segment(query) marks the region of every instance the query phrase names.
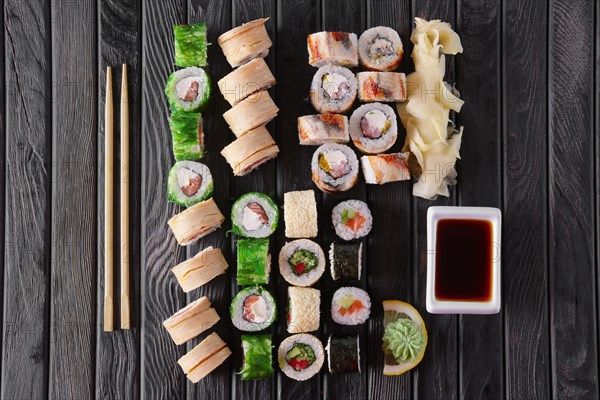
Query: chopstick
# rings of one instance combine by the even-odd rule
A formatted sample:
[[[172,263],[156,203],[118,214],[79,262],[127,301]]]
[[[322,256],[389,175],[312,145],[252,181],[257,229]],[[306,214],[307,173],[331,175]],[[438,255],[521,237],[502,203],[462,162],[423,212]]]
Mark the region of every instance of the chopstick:
[[[120,274],[121,280],[121,329],[130,329],[130,313],[129,290],[129,174],[129,125],[128,88],[127,65],[123,64],[122,78],[121,99],[120,126],[121,124],[121,149],[120,190],[121,194],[120,199],[121,214],[120,227],[121,249]]]
[[[112,68],[107,66],[106,96],[105,105],[105,225],[104,264],[105,270],[104,305],[104,331],[113,331],[114,316],[113,315],[113,253],[114,249],[113,224],[113,173],[114,159],[113,154],[114,130],[112,79]]]

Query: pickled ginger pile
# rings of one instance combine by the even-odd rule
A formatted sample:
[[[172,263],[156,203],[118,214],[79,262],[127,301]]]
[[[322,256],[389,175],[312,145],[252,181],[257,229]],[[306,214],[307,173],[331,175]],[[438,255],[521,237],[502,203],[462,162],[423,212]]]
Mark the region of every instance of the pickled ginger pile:
[[[419,179],[413,186],[413,195],[427,199],[435,199],[438,195],[449,196],[448,186],[456,183],[455,163],[460,156],[459,152],[462,138],[462,127],[456,128],[450,120],[450,111],[460,112],[464,103],[444,80],[446,54],[455,55],[463,51],[459,36],[452,29],[450,24],[436,20],[428,21],[415,17],[416,26],[411,37],[414,47],[412,55],[416,71],[407,77],[408,102],[396,104],[399,114],[407,133],[403,151],[410,151],[419,165],[413,173]]]

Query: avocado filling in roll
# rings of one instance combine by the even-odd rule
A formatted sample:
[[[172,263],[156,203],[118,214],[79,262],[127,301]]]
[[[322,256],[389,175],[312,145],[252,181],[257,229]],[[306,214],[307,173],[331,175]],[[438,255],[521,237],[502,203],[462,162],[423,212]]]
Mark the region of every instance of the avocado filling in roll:
[[[360,124],[361,130],[364,136],[369,138],[374,139],[380,138],[383,134],[385,134],[390,127],[391,124],[386,115],[380,110],[375,109],[368,112],[361,118]]]
[[[293,273],[297,276],[307,273],[315,269],[318,265],[318,259],[316,255],[308,250],[302,249],[295,252],[288,260]]]
[[[296,342],[292,348],[287,352],[285,357],[286,361],[294,370],[299,371],[305,370],[315,362],[316,358],[313,348],[307,344]]]
[[[340,150],[332,150],[322,153],[319,157],[319,164],[320,168],[335,179],[338,179],[350,173],[351,169],[346,154]]]

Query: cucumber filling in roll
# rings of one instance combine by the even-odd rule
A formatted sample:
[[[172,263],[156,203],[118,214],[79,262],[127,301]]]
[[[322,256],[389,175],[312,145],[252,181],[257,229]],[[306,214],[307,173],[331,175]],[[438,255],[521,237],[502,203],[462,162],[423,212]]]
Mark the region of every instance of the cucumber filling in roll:
[[[288,365],[289,365],[296,371],[302,371],[308,368],[314,363],[316,359],[315,354],[311,346],[307,344],[301,343],[295,343],[293,347],[286,354],[285,359]]]
[[[201,163],[190,161],[181,161],[175,163],[169,174],[168,186],[169,200],[179,205],[188,207],[205,200],[211,197],[213,192],[213,181],[212,176],[208,167]]]
[[[172,110],[198,112],[204,110],[210,101],[211,93],[211,81],[210,77],[202,68],[196,67],[189,67],[187,68],[173,72],[168,79],[165,91],[169,101],[170,106]]]

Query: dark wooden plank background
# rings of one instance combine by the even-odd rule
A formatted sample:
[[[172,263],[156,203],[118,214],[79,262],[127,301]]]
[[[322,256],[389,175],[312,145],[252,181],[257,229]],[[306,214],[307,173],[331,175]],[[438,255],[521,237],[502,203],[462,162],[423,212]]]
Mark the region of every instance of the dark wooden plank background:
[[[35,1],[5,0],[0,24],[1,58],[0,139],[0,239],[2,243],[2,319],[0,386],[2,399],[374,399],[598,399],[599,370],[600,146],[598,131],[600,112],[600,7],[589,0],[453,0],[176,0],[154,1],[131,0]],[[163,86],[173,66],[172,24],[205,20],[209,27],[209,71],[215,82],[231,70],[215,40],[219,34],[244,22],[263,16],[271,17],[267,27],[274,44],[267,60],[279,83],[270,91],[281,112],[268,128],[282,150],[280,157],[244,178],[233,177],[219,151],[234,138],[221,116],[229,107],[217,92],[205,116],[209,164],[215,181],[215,200],[226,215],[237,196],[252,190],[274,193],[281,205],[285,191],[312,188],[309,165],[314,148],[297,145],[296,117],[314,112],[306,97],[314,69],[307,64],[305,35],[322,30],[362,31],[372,26],[389,25],[399,32],[407,52],[400,71],[412,71],[410,34],[415,16],[450,21],[461,36],[465,54],[447,58],[447,81],[455,83],[466,103],[456,120],[465,127],[458,183],[449,196],[432,202],[413,198],[408,182],[368,188],[362,180],[348,193],[333,196],[316,193],[320,216],[320,242],[326,251],[334,237],[328,215],[339,200],[358,197],[369,202],[376,222],[372,233],[365,241],[365,274],[359,285],[369,291],[373,302],[372,318],[366,326],[346,328],[335,325],[327,314],[335,285],[327,273],[317,285],[322,291],[322,324],[318,334],[324,342],[330,333],[361,333],[363,374],[331,377],[326,370],[303,384],[290,380],[278,371],[273,378],[258,382],[241,382],[236,373],[241,364],[240,336],[228,319],[228,305],[235,292],[235,238],[225,235],[231,223],[188,249],[178,247],[165,222],[180,209],[166,201],[166,178],[173,161]],[[426,236],[425,215],[429,205],[497,206],[503,210],[502,311],[491,316],[431,315],[425,312]],[[104,86],[106,65],[113,65],[117,106],[122,62],[130,66],[131,163],[127,177],[114,176],[129,181],[132,196],[131,289],[133,329],[109,334],[102,331],[103,268]],[[175,361],[208,333],[183,346],[174,346],[161,322],[190,301],[206,293],[223,319],[214,329],[228,342],[235,355],[196,386],[186,381]],[[399,377],[383,377],[380,343],[383,328],[381,301],[392,297],[412,302],[424,315],[431,340],[419,368]],[[231,264],[228,274],[185,296],[169,269],[208,245],[220,246]],[[274,269],[271,285],[283,315],[288,286]],[[272,330],[275,347],[288,335],[282,318]],[[285,241],[282,228],[270,241],[274,258]],[[403,134],[392,150],[402,148]],[[122,251],[115,249],[116,266]]]

